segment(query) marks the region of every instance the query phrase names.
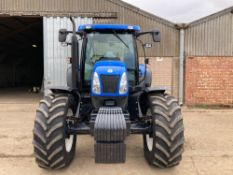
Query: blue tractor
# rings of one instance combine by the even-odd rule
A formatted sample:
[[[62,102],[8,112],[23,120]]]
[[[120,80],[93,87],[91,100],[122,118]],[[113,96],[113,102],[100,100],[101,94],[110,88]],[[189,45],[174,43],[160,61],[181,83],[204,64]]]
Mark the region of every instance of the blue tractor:
[[[151,36],[154,42],[160,42],[160,31],[141,32],[139,26],[111,24],[103,24],[81,25],[77,31],[72,17],[73,31],[68,31],[62,28],[59,32],[59,41],[71,46],[72,55],[70,59],[71,66],[67,71],[67,87],[50,87],[51,93],[42,99],[37,110],[34,124],[33,137],[34,153],[36,161],[39,167],[47,169],[58,169],[66,167],[70,164],[75,154],[76,139],[77,135],[90,134],[95,141],[94,149],[96,163],[122,163],[126,161],[126,148],[125,139],[131,134],[142,134],[143,139],[145,159],[152,165],[159,168],[163,168],[172,167],[178,165],[182,157],[184,138],[184,130],[180,107],[177,100],[173,97],[165,93],[165,88],[151,88],[152,75],[147,65],[150,61],[144,57],[144,64],[139,64],[138,48],[142,47],[144,51],[146,47],[153,46],[150,44],[145,44],[140,40],[140,36],[147,35]],[[66,42],[67,35],[71,35],[71,42]],[[83,46],[79,46],[81,40]]]

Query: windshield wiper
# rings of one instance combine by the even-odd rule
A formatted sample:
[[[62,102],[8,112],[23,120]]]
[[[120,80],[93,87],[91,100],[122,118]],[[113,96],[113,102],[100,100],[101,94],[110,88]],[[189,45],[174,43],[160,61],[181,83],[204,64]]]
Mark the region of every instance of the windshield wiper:
[[[113,33],[116,38],[118,38],[129,50],[129,47],[120,37],[114,30]]]

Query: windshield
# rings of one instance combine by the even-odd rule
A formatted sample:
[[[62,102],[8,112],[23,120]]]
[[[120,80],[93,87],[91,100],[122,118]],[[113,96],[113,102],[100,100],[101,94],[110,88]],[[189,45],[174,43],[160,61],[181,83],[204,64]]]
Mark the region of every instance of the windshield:
[[[85,70],[84,79],[86,83],[84,84],[90,84],[92,70],[96,61],[103,59],[117,59],[122,61],[125,63],[128,70],[128,78],[131,85],[135,80],[135,73],[136,67],[135,60],[134,41],[133,36],[132,34],[106,33],[89,33],[91,34],[87,34],[87,40],[85,58]]]

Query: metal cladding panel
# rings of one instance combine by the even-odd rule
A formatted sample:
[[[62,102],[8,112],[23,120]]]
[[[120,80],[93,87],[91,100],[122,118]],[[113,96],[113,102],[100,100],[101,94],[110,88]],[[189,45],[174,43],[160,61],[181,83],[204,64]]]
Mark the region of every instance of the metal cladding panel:
[[[185,30],[185,45],[186,55],[189,56],[233,56],[233,14],[230,12],[215,17],[208,20],[208,18],[202,21],[198,22],[191,23],[189,28]]]
[[[59,29],[64,28],[69,29],[67,30],[72,30],[72,26],[70,21],[69,18],[65,17],[61,18],[62,17],[45,17],[43,18],[44,42],[44,80],[45,92],[47,91],[50,86],[67,86],[66,78],[66,74],[67,68],[69,65],[66,58],[71,57],[71,50],[70,46],[64,48],[58,40],[58,33]],[[82,24],[92,24],[92,19],[90,18],[75,18],[76,25],[78,26]],[[69,35],[67,39],[67,41],[71,41],[71,35]]]

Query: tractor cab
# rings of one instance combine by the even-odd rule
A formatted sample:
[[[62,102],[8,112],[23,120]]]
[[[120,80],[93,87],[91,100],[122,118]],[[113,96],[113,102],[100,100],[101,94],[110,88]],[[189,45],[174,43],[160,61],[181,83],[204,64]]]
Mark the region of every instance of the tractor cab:
[[[140,27],[136,26],[105,24],[96,24],[92,25],[81,25],[77,31],[82,32],[85,37],[83,47],[82,63],[83,71],[83,88],[90,89],[90,93],[92,98],[92,103],[95,108],[98,108],[102,106],[115,106],[126,107],[128,100],[129,87],[134,87],[138,82],[139,71],[137,50],[135,38],[136,34],[140,31]]]
[[[137,26],[115,25],[104,25],[98,24],[100,25],[94,24],[96,25],[86,25],[80,26],[78,31],[84,31],[86,34],[86,41],[84,47],[85,51],[83,56],[84,62],[84,81],[86,86],[90,86],[90,82],[93,68],[95,63],[99,61],[108,62],[114,61],[116,62],[120,62],[124,63],[126,67],[130,85],[133,86],[136,84],[136,78],[138,70],[137,65],[138,65],[137,58],[137,53],[135,39],[134,37],[136,32],[141,29]]]

